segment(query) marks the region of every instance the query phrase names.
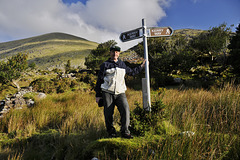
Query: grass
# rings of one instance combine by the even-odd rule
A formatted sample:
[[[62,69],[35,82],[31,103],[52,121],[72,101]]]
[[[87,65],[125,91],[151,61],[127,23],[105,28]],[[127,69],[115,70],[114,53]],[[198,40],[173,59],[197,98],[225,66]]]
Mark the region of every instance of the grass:
[[[152,101],[161,99],[166,107],[165,111],[167,116],[158,123],[165,128],[171,126],[168,132],[156,134],[150,130],[143,136],[136,136],[131,140],[119,138],[110,139],[106,136],[103,112],[103,108],[99,108],[95,102],[95,96],[93,91],[77,91],[48,95],[46,99],[42,100],[37,100],[35,108],[25,108],[21,110],[11,110],[10,113],[0,120],[0,159],[86,159],[90,159],[94,157],[101,159],[149,159],[153,160],[166,159],[239,159],[240,141],[239,135],[240,131],[240,87],[229,84],[221,89],[212,88],[211,90],[195,89],[182,90],[174,89],[162,89],[152,92]],[[126,93],[132,111],[136,107],[134,103],[137,102],[141,104],[141,91],[137,91],[130,89]],[[116,110],[115,115],[114,124],[119,131],[120,116]],[[194,135],[182,133],[190,130]]]

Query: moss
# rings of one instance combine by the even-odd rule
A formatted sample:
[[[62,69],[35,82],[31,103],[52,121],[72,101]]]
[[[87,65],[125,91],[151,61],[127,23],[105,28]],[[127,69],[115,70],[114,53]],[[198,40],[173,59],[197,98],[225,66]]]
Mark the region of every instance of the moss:
[[[88,159],[94,157],[94,156],[99,158],[102,159],[107,156],[108,157],[111,159],[117,159],[117,158],[121,159],[125,159],[131,155],[132,157],[134,153],[135,157],[136,156],[141,153],[141,148],[143,148],[143,143],[145,143],[138,140],[140,139],[135,138],[131,140],[119,138],[116,138],[112,139],[100,139],[93,142],[89,144],[86,148],[83,153],[84,159]]]
[[[83,152],[83,159],[90,159],[93,157],[97,157],[100,159],[124,159],[122,160],[129,159],[151,159],[151,157],[155,155],[156,148],[158,148],[159,144],[163,143],[165,140],[164,136],[158,135],[147,134],[143,137],[135,137],[132,139],[114,138],[110,138],[100,139],[92,142],[87,146]]]
[[[36,98],[37,94],[38,93],[30,92],[23,95],[24,100],[25,99],[30,99],[34,100]]]

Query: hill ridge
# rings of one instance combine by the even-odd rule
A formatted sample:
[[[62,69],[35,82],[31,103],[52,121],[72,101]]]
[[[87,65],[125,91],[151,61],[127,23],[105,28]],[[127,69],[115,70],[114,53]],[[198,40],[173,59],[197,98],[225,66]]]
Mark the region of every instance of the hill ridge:
[[[8,42],[0,43],[0,61],[5,60],[9,57],[14,55],[20,52],[25,52],[29,54],[29,58],[28,59],[29,63],[34,62],[38,68],[44,69],[64,67],[64,64],[69,60],[73,61],[73,66],[79,66],[84,67],[85,58],[91,51],[91,50],[96,48],[98,44],[95,42],[90,41],[84,38],[75,36],[70,34],[58,32],[51,32],[53,33],[48,33],[41,35],[23,39]]]
[[[20,39],[11,41],[5,42],[0,43],[0,47],[2,51],[3,50],[6,49],[2,47],[5,47],[3,46],[9,44],[16,43],[16,47],[18,45],[24,44],[22,43],[27,43],[41,41],[51,40],[58,39],[67,40],[68,37],[68,40],[82,40],[89,41],[86,39],[81,37],[77,37],[77,36],[65,33],[57,32],[50,32],[52,33],[48,33],[44,34],[31,37],[27,38]]]
[[[91,51],[97,47],[98,43],[87,40],[87,39],[66,33],[57,32],[48,33],[28,38],[12,41],[0,43],[0,61],[5,60],[9,57],[14,55],[20,52],[24,52],[29,53],[28,63],[36,63],[37,68],[43,69],[56,68],[63,68],[67,61],[67,60],[71,60],[71,64],[75,67],[82,66],[80,67],[85,68],[84,61],[85,63],[85,58]],[[186,36],[187,39],[190,39],[195,36],[203,32],[203,30],[197,29],[179,29],[175,30],[173,34]]]

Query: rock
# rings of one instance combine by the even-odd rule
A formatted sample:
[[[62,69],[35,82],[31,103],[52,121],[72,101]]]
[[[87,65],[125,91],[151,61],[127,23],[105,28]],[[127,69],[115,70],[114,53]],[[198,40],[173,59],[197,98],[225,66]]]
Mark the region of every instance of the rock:
[[[2,109],[2,111],[0,113],[5,114],[9,112],[9,109],[4,109],[6,108]]]
[[[42,99],[46,98],[46,94],[41,92],[38,94],[38,98],[40,99]]]
[[[29,92],[33,92],[33,87],[31,86],[28,87]]]
[[[13,100],[14,108],[21,107],[25,105],[26,105],[26,101],[22,98],[17,98],[14,102]]]
[[[10,108],[12,108],[14,106],[13,101],[9,100],[7,101],[6,101],[5,105],[9,107]]]
[[[186,136],[191,137],[195,134],[195,132],[189,131],[185,131],[179,134],[182,136]]]
[[[33,107],[35,102],[31,99],[30,99],[26,101],[28,107]]]
[[[21,109],[26,106],[29,107],[33,107],[35,103],[32,99],[25,100],[23,97],[24,95],[28,93],[32,93],[33,92],[33,88],[30,86],[31,87],[20,88],[20,90],[16,93],[12,95],[6,95],[5,99],[4,100],[0,100],[0,118],[4,117],[4,114],[8,113],[10,109]],[[41,92],[37,92],[38,94],[37,98],[38,97],[40,99],[46,98],[46,94]]]
[[[5,101],[3,100],[1,101],[0,102],[0,107],[5,106]]]
[[[13,96],[17,98],[18,98],[22,96],[20,91],[19,93],[18,91],[18,93]]]

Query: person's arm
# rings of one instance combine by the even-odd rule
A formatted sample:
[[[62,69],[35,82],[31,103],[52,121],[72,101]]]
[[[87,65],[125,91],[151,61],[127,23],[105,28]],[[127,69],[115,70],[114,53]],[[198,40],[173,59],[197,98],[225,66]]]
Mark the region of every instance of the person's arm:
[[[137,67],[133,68],[133,69],[125,65],[125,63],[124,63],[126,71],[126,75],[127,74],[131,76],[133,76],[140,73],[143,69],[145,65],[146,61],[145,59],[142,64]]]
[[[141,65],[142,68],[144,68],[146,63],[146,59],[144,59],[143,63]]]

